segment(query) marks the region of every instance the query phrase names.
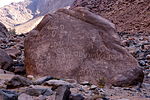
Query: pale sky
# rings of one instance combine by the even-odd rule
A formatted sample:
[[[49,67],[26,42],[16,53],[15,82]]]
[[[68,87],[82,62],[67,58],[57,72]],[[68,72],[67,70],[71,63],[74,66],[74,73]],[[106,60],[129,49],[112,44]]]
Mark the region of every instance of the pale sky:
[[[3,7],[4,5],[8,5],[13,2],[25,1],[23,0],[0,0],[0,7]]]

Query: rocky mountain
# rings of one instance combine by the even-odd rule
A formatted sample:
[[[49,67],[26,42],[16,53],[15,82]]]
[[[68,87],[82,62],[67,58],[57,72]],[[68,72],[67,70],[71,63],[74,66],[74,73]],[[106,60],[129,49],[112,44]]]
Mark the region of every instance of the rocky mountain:
[[[116,26],[118,31],[121,32],[128,32],[132,33],[137,32],[146,32],[150,33],[150,0],[76,0],[73,5],[72,7],[85,7],[89,9],[89,10],[106,18],[112,21]]]
[[[40,21],[45,14],[49,12],[52,12],[60,8],[62,8],[68,6],[72,4],[74,0],[25,0],[25,1],[17,3],[11,3],[11,4],[0,8],[0,22],[1,22],[6,25],[7,28],[15,28],[17,33],[23,33],[27,32],[36,26]],[[24,27],[25,26],[27,27]]]

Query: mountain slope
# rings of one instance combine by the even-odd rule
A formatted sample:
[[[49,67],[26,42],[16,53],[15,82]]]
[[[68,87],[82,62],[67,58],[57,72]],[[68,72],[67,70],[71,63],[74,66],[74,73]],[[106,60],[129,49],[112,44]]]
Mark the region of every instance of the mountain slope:
[[[104,17],[110,20],[117,26],[117,30],[120,32],[129,32],[133,33],[140,32],[145,32],[150,33],[150,0],[76,0],[73,5],[73,8],[76,7],[80,6],[88,8],[91,11]]]
[[[39,19],[47,13],[50,12],[52,12],[60,8],[62,8],[70,5],[75,1],[73,0],[25,0],[25,1],[17,3],[11,3],[11,4],[0,8],[0,22],[4,23],[5,24],[7,28],[15,28],[17,32],[19,32],[23,33],[27,32],[26,28],[27,29],[31,28],[31,23],[32,23],[36,22],[35,23],[39,22],[39,20],[34,20],[34,18]],[[26,23],[30,23],[29,28],[25,27],[22,26],[27,26],[28,24]],[[18,28],[21,24],[21,28],[25,28],[26,29],[22,29]],[[34,25],[32,27],[36,25],[34,23]],[[27,25],[22,25],[25,24]]]

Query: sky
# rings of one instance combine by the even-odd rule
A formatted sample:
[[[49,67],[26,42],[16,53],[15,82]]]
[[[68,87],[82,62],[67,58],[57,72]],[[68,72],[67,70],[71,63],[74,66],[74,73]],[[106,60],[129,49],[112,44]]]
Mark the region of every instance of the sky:
[[[4,5],[8,5],[13,2],[25,1],[23,0],[0,0],[0,7],[3,7]]]

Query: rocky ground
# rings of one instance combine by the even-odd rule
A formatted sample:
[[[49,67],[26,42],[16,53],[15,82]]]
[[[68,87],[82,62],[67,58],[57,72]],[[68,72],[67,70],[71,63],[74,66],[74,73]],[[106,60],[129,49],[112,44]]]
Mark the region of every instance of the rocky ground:
[[[4,30],[0,35],[0,100],[150,100],[150,44],[150,35],[148,32],[136,32],[141,28],[130,27],[133,25],[129,25],[129,27],[126,27],[126,24],[122,26],[122,24],[117,25],[122,28],[129,29],[129,31],[132,31],[131,33],[123,32],[118,32],[118,36],[119,35],[121,39],[122,45],[124,47],[129,51],[132,56],[136,58],[139,63],[140,67],[143,69],[145,76],[144,80],[142,84],[142,87],[137,86],[127,87],[113,87],[115,86],[107,87],[104,82],[104,84],[94,85],[86,81],[79,83],[75,80],[71,79],[59,79],[52,76],[39,77],[35,77],[31,75],[26,75],[26,73],[24,65],[24,40],[27,35],[28,34],[24,35],[22,34],[20,35],[12,34],[12,32],[8,32],[4,27]],[[143,9],[144,8],[140,5],[142,4],[146,5],[148,4],[142,2],[145,0],[130,0],[131,3],[135,3]],[[117,12],[121,11],[121,10],[114,12],[110,9],[104,9],[104,13],[108,11],[108,12],[111,11],[109,17],[113,14],[117,14]],[[127,2],[123,4],[122,5],[130,6],[134,8],[135,6],[129,4],[129,1],[125,1]],[[96,10],[97,13],[96,5],[94,6],[88,6],[92,10],[90,11]],[[149,29],[149,24],[147,20],[146,26],[146,31]],[[82,6],[86,6],[89,4],[83,2]],[[146,7],[144,11],[148,11],[149,9],[149,4],[148,7]],[[132,28],[137,31],[135,32],[134,33],[130,28]],[[89,0],[91,4],[90,5],[94,4],[93,3],[92,0]],[[116,16],[118,17],[123,16],[120,14]],[[2,33],[5,33],[2,38],[1,34],[3,34]],[[131,11],[127,9],[127,13]],[[147,16],[143,18],[145,18],[149,20]],[[117,10],[117,7],[112,8]],[[140,1],[138,2],[133,2],[131,1]],[[112,1],[116,3],[115,0],[112,0]],[[115,19],[114,21],[115,23],[119,23],[120,22],[115,22]],[[121,0],[117,2],[118,4]],[[106,3],[103,0],[104,4]],[[83,0],[81,1],[85,1],[87,0]],[[80,3],[79,1],[79,5],[80,7]],[[111,3],[109,6],[111,7]],[[125,21],[127,20],[129,19],[125,19]],[[122,22],[120,23],[124,23],[124,21]],[[138,23],[135,25],[139,25]],[[142,27],[144,26],[146,25],[142,25]],[[2,29],[0,26],[0,30]],[[108,1],[110,0],[105,0]],[[146,1],[149,2],[148,0]],[[144,13],[143,11],[142,14]],[[117,17],[113,18],[114,19]]]
[[[149,52],[150,46],[150,35],[142,33],[129,34],[129,33],[120,32],[119,35],[122,40],[122,46],[123,46],[138,60],[140,65],[143,69],[145,73],[145,78],[141,88],[135,87],[128,87],[122,88],[118,87],[104,88],[104,85],[95,86],[87,82],[77,83],[76,80],[68,79],[57,79],[50,76],[47,76],[39,78],[35,78],[32,76],[25,76],[24,59],[24,42],[25,35],[15,35],[11,34],[6,38],[1,38],[0,41],[0,48],[6,52],[13,60],[13,67],[9,68],[6,69],[12,72],[5,71],[1,69],[0,78],[0,85],[1,89],[0,90],[1,98],[4,98],[4,100],[55,100],[55,98],[57,98],[56,100],[150,100],[150,50]]]

